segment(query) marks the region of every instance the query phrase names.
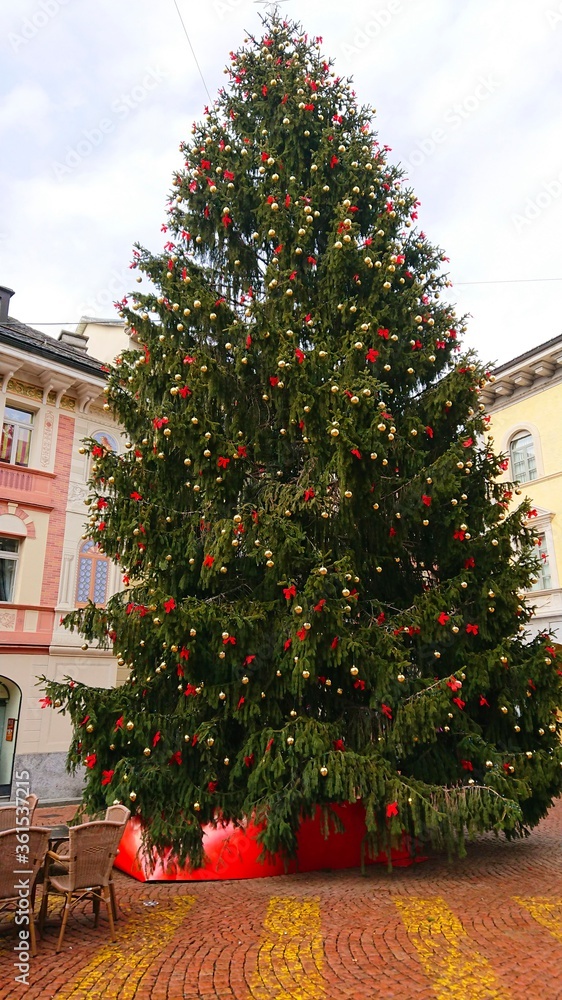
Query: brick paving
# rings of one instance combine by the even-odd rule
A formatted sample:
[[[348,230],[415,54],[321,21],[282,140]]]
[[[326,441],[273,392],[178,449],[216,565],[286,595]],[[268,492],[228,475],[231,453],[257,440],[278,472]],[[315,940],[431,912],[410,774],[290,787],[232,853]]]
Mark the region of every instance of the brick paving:
[[[116,872],[116,887],[120,910],[116,944],[111,943],[104,914],[94,930],[89,909],[78,908],[70,918],[62,952],[55,955],[59,913],[50,913],[26,989],[13,983],[14,927],[3,920],[0,933],[0,998],[58,998],[62,1000],[196,1000],[380,1000],[562,1000],[562,803],[561,799],[529,839],[513,843],[487,836],[468,846],[468,858],[450,863],[442,856],[389,874],[383,866],[370,867],[364,877],[358,870],[314,873],[241,882],[142,884]],[[71,817],[72,807],[40,810],[39,821],[49,825]]]

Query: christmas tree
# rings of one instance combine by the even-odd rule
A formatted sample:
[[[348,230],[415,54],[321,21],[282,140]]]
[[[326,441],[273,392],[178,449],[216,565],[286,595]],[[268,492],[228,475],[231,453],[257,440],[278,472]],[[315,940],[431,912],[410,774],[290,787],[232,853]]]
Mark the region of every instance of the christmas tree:
[[[556,714],[561,675],[551,637],[528,635],[532,611],[523,598],[538,564],[528,505],[511,497],[520,490],[501,481],[503,457],[494,453],[479,392],[488,377],[477,359],[458,345],[465,324],[440,297],[448,282],[441,254],[416,227],[418,201],[372,130],[373,110],[358,105],[350,81],[338,77],[315,39],[275,13],[265,19],[262,39],[249,38],[230,58],[227,86],[181,148],[186,165],[174,176],[161,254],[135,247],[133,265],[147,286],[119,304],[142,349],[119,355],[108,376],[106,404],[129,435],[123,456],[86,441],[93,460],[87,534],[123,568],[125,589],[103,608],[88,606],[65,619],[88,640],[111,645],[130,671],[128,682],[113,691],[48,681],[46,702],[71,715],[74,728],[69,765],[86,764],[85,808],[91,813],[118,799],[144,819],[146,843],[200,864],[203,824],[252,817],[265,824],[261,837],[265,852],[293,854],[300,820],[334,803],[363,801],[368,842],[373,850],[392,845],[404,832],[462,852],[464,835],[493,830],[520,836],[543,817],[562,786],[560,727]]]

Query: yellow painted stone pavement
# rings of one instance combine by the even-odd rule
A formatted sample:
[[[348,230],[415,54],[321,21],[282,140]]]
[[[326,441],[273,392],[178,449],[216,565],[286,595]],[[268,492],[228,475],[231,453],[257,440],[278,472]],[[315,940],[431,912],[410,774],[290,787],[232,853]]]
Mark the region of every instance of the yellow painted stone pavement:
[[[536,921],[547,929],[555,938],[562,943],[562,898],[538,897],[513,897],[518,904],[527,910]]]
[[[103,945],[95,955],[56,995],[58,1000],[80,1000],[84,997],[102,997],[107,1000],[132,1000],[143,977],[165,946],[169,943],[196,901],[195,897],[185,896],[177,899],[169,906],[156,908],[157,912],[150,909],[127,920],[126,925],[121,920],[117,924],[117,942]]]
[[[490,963],[472,944],[460,920],[456,917],[442,898],[434,897],[427,899],[411,897],[395,901],[409,938],[416,950],[423,968],[432,984],[437,1000],[508,1000],[509,995],[500,984]]]
[[[314,1000],[325,997],[324,983],[322,974],[323,960],[323,946],[320,905],[317,899],[303,901],[288,897],[272,897],[269,902],[260,940],[256,966],[250,982],[250,997],[254,1000]]]

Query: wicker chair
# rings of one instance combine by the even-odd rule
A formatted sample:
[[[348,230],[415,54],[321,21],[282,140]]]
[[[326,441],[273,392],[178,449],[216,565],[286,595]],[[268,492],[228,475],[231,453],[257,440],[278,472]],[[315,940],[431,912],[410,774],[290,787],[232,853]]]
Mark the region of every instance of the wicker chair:
[[[84,900],[93,900],[95,922],[97,927],[100,902],[104,902],[107,908],[111,937],[115,941],[115,934],[109,882],[112,867],[122,833],[121,824],[104,821],[96,821],[69,828],[69,848],[67,856],[48,851],[47,859],[69,865],[66,874],[53,875],[46,869],[39,922],[40,930],[42,932],[50,894],[63,896],[65,900],[62,915],[62,921],[56,951],[61,949],[69,913],[72,907]]]
[[[121,804],[117,804],[108,807],[105,814],[105,820],[107,821],[120,823],[121,827],[121,837],[123,836],[126,826],[131,814],[130,810],[125,806]],[[109,881],[109,887],[112,911],[114,920],[117,921],[118,917],[118,912],[117,908],[113,876],[111,873]]]
[[[69,841],[63,841],[57,849],[58,861],[50,860],[49,868],[51,875],[64,875],[68,873],[69,857]],[[107,807],[105,815],[105,821],[119,823],[121,827],[121,837],[123,836],[127,822],[131,814],[130,810],[126,806],[119,804]],[[112,873],[109,879],[109,887],[112,911],[114,921],[118,921],[118,910],[116,902],[115,889]],[[89,823],[95,820],[88,820]]]
[[[0,832],[0,911],[12,906],[18,907],[25,897],[29,902],[29,927],[32,955],[36,956],[36,939],[34,913],[35,887],[37,876],[43,865],[48,846],[49,830],[41,827],[25,827],[25,833],[30,837],[26,845],[30,852],[24,855],[25,865],[19,859],[19,852],[22,846],[18,838],[20,831],[13,829]],[[29,889],[29,896],[21,897],[16,891],[17,884],[20,879],[28,884],[24,887]],[[15,876],[14,870],[26,872]]]
[[[21,808],[26,802],[29,812],[29,825],[32,825],[35,810],[38,802],[37,796],[31,793],[17,805],[13,803],[0,807],[0,831],[4,831],[14,829],[18,825],[17,820],[17,810],[20,809],[20,817],[21,815]]]

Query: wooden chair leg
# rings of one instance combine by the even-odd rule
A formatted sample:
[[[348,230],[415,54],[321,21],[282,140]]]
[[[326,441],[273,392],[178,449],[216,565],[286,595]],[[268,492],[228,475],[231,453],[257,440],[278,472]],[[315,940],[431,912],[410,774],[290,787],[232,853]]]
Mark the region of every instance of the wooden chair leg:
[[[31,944],[31,953],[34,958],[37,953],[36,937],[35,926],[35,922],[33,910],[31,910],[29,915],[30,919],[29,927]]]
[[[65,894],[65,901],[61,925],[59,936],[56,949],[56,953],[60,952],[62,945],[68,917],[70,910],[70,906],[72,895],[71,891]]]
[[[103,889],[104,900],[106,904],[111,935],[112,941],[116,941],[115,929],[112,909],[111,902],[111,894],[109,889],[106,885]]]
[[[109,888],[111,904],[113,918],[115,923],[118,919],[118,914],[116,901],[115,890],[114,884],[112,879],[110,879],[109,884]]]
[[[46,879],[43,885],[41,903],[39,914],[39,933],[42,938],[45,918],[48,907],[48,898],[49,894],[48,887],[48,882]]]
[[[94,927],[98,926],[99,915],[100,905],[100,887],[94,889],[94,894],[92,900],[93,904],[94,920]]]

